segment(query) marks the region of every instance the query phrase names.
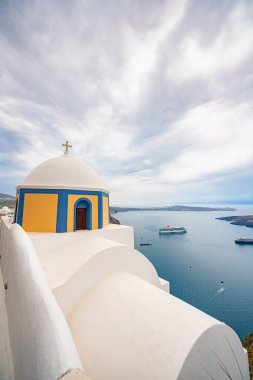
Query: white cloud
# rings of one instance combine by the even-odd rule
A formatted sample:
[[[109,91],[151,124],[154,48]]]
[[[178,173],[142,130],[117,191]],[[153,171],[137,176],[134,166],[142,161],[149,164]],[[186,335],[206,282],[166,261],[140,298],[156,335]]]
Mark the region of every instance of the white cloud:
[[[206,194],[215,199],[227,197],[248,196],[251,182],[241,181],[244,175],[250,176],[253,160],[252,147],[253,103],[251,62],[253,55],[253,39],[252,8],[248,2],[230,3],[224,11],[224,3],[161,0],[157,2],[130,1],[119,3],[75,0],[71,3],[53,1],[33,2],[26,0],[15,5],[10,2],[0,11],[0,48],[2,53],[0,65],[0,140],[1,146],[0,165],[1,189],[14,193],[14,185],[21,183],[27,172],[42,161],[61,153],[61,143],[67,139],[73,144],[73,152],[94,168],[105,181],[114,204],[165,204],[173,202],[196,200]],[[232,193],[228,195],[228,182]]]
[[[187,134],[187,138],[190,143],[173,161],[166,163],[160,169],[160,177],[166,181],[166,177],[170,183],[187,182],[207,177],[214,175],[218,176],[226,172],[237,171],[245,167],[253,165],[253,152],[252,148],[253,134],[253,121],[252,106],[245,104],[236,105],[234,104],[224,104],[217,102],[211,102],[192,109],[185,115],[185,118],[174,124],[174,128],[178,133]],[[170,135],[160,137],[164,144],[170,139]]]
[[[185,37],[179,46],[178,54],[172,58],[172,62],[170,62],[167,72],[170,81],[180,82],[191,81],[200,78],[208,82],[217,79],[221,76],[230,74],[239,67],[252,57],[253,51],[253,38],[252,15],[245,3],[239,1],[237,6],[228,16],[223,25],[223,27],[213,40],[208,43],[204,42],[201,34],[191,33],[191,30]]]

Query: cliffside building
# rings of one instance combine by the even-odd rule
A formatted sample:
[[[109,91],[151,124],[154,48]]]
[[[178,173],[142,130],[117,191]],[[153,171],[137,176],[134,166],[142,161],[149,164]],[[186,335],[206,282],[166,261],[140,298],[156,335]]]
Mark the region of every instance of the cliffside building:
[[[1,303],[0,326],[5,328],[0,345],[0,380],[12,379],[23,380],[89,379],[96,380],[155,380],[236,379],[249,380],[247,356],[235,332],[228,326],[169,294],[169,285],[167,281],[160,279],[155,269],[149,260],[134,248],[133,227],[109,224],[109,193],[93,170],[66,152],[65,155],[48,160],[34,169],[17,189],[17,199],[15,223],[11,224],[7,217],[2,217],[0,241],[1,269],[3,279]]]

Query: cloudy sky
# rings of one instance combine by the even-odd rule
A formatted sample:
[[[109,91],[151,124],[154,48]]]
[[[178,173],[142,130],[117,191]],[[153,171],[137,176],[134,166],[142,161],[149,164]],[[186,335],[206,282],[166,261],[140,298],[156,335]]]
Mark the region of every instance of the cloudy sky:
[[[44,160],[62,154],[61,144],[67,139],[73,144],[72,154],[79,157],[95,169],[111,193],[111,205],[163,205],[176,203],[245,201],[253,199],[253,2],[236,0],[70,0],[0,0],[0,192],[14,194],[16,185],[21,184],[29,171]]]

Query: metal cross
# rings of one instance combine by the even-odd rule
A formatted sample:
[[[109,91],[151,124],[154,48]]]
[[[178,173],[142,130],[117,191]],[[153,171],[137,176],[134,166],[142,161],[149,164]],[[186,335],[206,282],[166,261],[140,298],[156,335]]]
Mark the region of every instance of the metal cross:
[[[69,144],[69,141],[66,141],[66,143],[61,145],[65,147],[65,151],[64,154],[68,154],[68,148],[72,148],[72,145]]]

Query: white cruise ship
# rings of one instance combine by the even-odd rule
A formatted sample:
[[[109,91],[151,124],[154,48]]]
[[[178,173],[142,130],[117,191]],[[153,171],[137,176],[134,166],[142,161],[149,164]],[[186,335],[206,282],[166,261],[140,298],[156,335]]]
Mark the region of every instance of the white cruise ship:
[[[183,227],[171,227],[168,225],[164,227],[159,229],[159,234],[180,234],[185,233],[188,231]]]

